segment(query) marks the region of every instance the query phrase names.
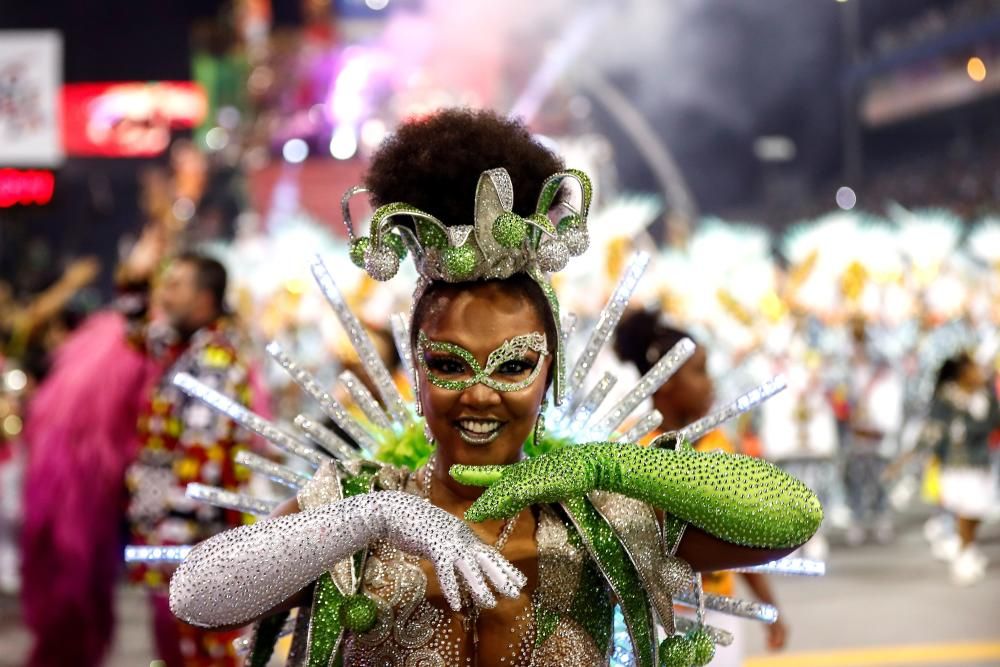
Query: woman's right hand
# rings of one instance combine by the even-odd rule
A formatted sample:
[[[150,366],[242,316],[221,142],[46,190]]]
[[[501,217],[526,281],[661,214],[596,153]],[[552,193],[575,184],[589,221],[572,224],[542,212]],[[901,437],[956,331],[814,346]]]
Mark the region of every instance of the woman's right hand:
[[[463,577],[477,605],[481,607],[494,607],[497,601],[486,583],[487,579],[497,591],[510,598],[517,598],[527,579],[495,549],[482,542],[465,522],[423,499],[402,492],[382,492],[375,495],[381,506],[381,513],[385,526],[380,537],[403,551],[421,556],[433,564],[446,599],[454,611],[461,610],[461,601],[456,571]]]
[[[265,520],[218,534],[191,551],[170,582],[170,605],[175,615],[193,625],[211,627],[240,625],[256,619],[285,602],[343,559],[381,539],[402,550],[429,560],[434,566],[447,602],[456,611],[462,607],[457,576],[464,578],[476,604],[490,608],[497,602],[486,581],[502,594],[516,598],[527,579],[494,549],[484,544],[462,520],[416,496],[397,491],[382,491],[354,496],[307,511]]]

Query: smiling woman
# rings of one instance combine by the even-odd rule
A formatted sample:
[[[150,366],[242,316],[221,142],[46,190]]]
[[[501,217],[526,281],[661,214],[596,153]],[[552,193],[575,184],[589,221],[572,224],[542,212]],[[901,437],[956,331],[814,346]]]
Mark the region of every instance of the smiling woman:
[[[549,382],[553,348],[548,343],[557,339],[554,322],[539,287],[525,276],[428,290],[418,302],[413,324],[417,333],[416,356],[420,367],[419,392],[425,420],[438,445],[437,476],[445,483],[451,483],[447,472],[453,464],[515,463],[521,456],[521,448],[535,426]]]
[[[349,434],[376,451],[378,442],[407,441],[434,448],[430,461],[412,470],[356,459],[332,436],[303,419],[296,423],[313,439],[341,459],[335,462],[275,427],[242,412],[235,417],[318,467],[308,481],[270,463],[265,469],[302,488],[273,518],[217,536],[190,552],[171,583],[171,603],[178,616],[197,625],[226,626],[258,620],[251,664],[265,664],[288,610],[299,607],[293,664],[494,665],[535,667],[608,664],[611,654],[614,605],[622,608],[635,665],[682,667],[706,664],[725,635],[697,622],[685,635],[673,615],[673,597],[698,589],[692,570],[752,565],[779,558],[810,538],[823,515],[815,497],[804,485],[767,463],[743,457],[639,447],[622,441],[593,443],[543,440],[547,395],[565,417],[581,406],[583,377],[574,373],[574,386],[567,385],[560,312],[547,276],[586,250],[591,188],[586,175],[567,169],[515,122],[482,112],[445,111],[403,126],[375,156],[367,182],[376,208],[367,237],[356,237],[348,216],[353,261],[374,278],[387,281],[396,274],[401,258],[412,255],[420,276],[400,355],[415,369],[417,418],[404,407],[382,368],[370,367],[394,427],[392,431],[345,421],[343,409],[280,351],[272,354]],[[636,389],[662,382],[692,351],[683,340]],[[313,271],[349,331],[359,329],[321,263]],[[187,391],[225,411],[226,399],[187,382]],[[526,443],[551,452],[524,461]],[[711,603],[751,614],[733,599]],[[657,621],[669,637],[656,652]],[[621,292],[609,306],[607,321],[613,321]],[[620,439],[612,424],[598,438]],[[357,335],[355,342],[365,360],[366,340]]]

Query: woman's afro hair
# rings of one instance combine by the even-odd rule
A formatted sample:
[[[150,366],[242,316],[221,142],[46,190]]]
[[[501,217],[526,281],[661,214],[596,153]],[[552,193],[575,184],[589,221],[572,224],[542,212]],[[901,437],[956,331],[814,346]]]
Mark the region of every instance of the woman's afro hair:
[[[510,175],[514,194],[514,212],[525,217],[533,213],[544,180],[564,168],[557,156],[534,140],[524,125],[491,112],[465,109],[446,109],[429,116],[403,124],[374,154],[366,179],[366,186],[371,192],[372,203],[377,206],[395,202],[404,202],[436,217],[448,226],[473,224],[476,187],[481,173],[492,168],[504,167]]]

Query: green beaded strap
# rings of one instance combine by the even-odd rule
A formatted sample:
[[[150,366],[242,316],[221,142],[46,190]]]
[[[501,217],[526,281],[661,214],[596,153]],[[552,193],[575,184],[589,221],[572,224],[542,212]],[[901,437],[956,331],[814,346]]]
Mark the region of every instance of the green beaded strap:
[[[532,269],[527,273],[541,288],[550,307],[557,334],[559,338],[555,346],[554,364],[555,368],[552,391],[555,405],[561,405],[564,396],[566,384],[566,354],[562,319],[559,301],[554,289],[549,281],[536,269]]]
[[[341,643],[344,629],[341,619],[341,607],[347,598],[339,591],[329,572],[323,574],[315,584],[313,595],[311,619],[309,626],[307,645],[308,649],[305,664],[309,667],[328,667],[332,665]]]
[[[618,494],[596,491],[588,495],[590,502],[615,532],[635,568],[648,595],[656,618],[668,634],[674,633],[673,597],[689,587],[694,578],[694,574],[689,564],[665,551],[658,519],[652,507],[640,501]]]
[[[639,575],[612,528],[597,511],[586,497],[569,498],[561,503],[594,561],[618,599],[634,648],[637,665],[641,667],[656,667],[656,640],[649,598],[644,589]]]
[[[364,604],[354,595],[346,595],[340,591],[328,571],[318,579],[314,589],[307,643],[308,647],[305,663],[308,667],[333,667],[338,659],[346,622],[353,623],[353,619],[362,614],[351,613],[351,608]],[[375,474],[367,470],[363,470],[357,475],[343,478],[342,483],[344,498],[373,491],[376,478]],[[356,581],[361,582],[360,570],[363,566],[363,558],[355,557]]]
[[[533,599],[536,624],[535,647],[539,650],[553,634],[562,619],[567,618],[573,621],[589,635],[600,654],[606,655],[612,646],[613,610],[607,583],[598,566],[590,556],[579,533],[564,512],[559,512],[557,507],[541,506],[538,513],[538,527],[536,533],[538,553],[538,584]]]
[[[599,648],[607,655],[612,646],[614,615],[614,607],[608,593],[608,584],[600,568],[592,559],[588,558],[584,563],[579,586],[568,614],[575,621],[589,634]],[[579,543],[580,548],[584,548],[582,540],[574,529],[570,534],[570,541],[575,544]]]

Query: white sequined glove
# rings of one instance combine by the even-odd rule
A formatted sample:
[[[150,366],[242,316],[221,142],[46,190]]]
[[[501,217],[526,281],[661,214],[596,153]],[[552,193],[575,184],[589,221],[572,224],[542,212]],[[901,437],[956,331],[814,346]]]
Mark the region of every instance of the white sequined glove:
[[[428,559],[435,568],[445,598],[454,610],[462,608],[456,570],[462,575],[476,604],[491,608],[497,602],[486,581],[507,597],[516,597],[527,579],[494,549],[482,542],[464,522],[415,495],[393,491],[382,491],[350,497],[318,508],[233,529],[211,538],[192,550],[174,575],[170,585],[170,606],[176,617],[202,628],[245,624],[286,601],[340,561],[380,539],[404,551]]]

